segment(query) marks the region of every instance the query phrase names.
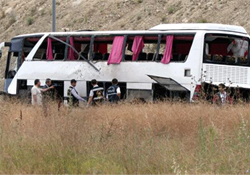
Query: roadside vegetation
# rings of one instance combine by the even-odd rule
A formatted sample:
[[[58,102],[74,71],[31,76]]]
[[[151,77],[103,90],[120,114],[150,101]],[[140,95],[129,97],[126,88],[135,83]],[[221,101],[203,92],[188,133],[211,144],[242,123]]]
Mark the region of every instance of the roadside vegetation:
[[[50,173],[57,174],[101,174],[105,173],[114,174],[192,174],[203,173],[240,174],[247,173],[250,167],[250,131],[249,125],[250,115],[249,104],[221,108],[208,104],[165,103],[145,104],[123,104],[116,106],[104,106],[97,108],[82,108],[69,110],[63,107],[58,112],[56,104],[51,103],[47,109],[48,116],[43,115],[44,109],[34,108],[26,104],[21,104],[14,101],[10,102],[1,101],[0,107],[0,174],[45,174]]]

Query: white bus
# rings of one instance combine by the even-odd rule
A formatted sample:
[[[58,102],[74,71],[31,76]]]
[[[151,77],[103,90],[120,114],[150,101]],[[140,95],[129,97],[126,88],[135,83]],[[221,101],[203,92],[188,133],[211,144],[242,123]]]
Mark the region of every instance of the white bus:
[[[67,90],[70,84],[70,79],[74,79],[78,80],[77,89],[81,96],[88,98],[88,94],[91,88],[90,81],[95,78],[99,83],[99,85],[107,89],[112,79],[117,78],[122,91],[122,98],[127,99],[138,98],[146,100],[152,100],[162,98],[173,98],[177,96],[191,101],[197,96],[197,92],[202,83],[206,83],[216,85],[223,83],[229,87],[239,88],[243,91],[250,89],[249,36],[244,28],[237,26],[217,24],[162,24],[145,31],[83,31],[69,32],[39,33],[20,35],[13,38],[10,42],[2,43],[0,46],[9,48],[8,56],[6,61],[5,80],[4,92],[11,95],[18,95],[22,98],[27,95],[33,85],[35,79],[40,79],[43,85],[47,78],[53,79],[53,83],[57,84],[57,91],[65,100],[67,97]]]

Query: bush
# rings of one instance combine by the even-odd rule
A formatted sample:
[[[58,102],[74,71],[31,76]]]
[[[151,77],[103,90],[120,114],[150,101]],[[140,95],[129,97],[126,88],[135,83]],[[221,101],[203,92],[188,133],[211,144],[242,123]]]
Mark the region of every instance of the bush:
[[[46,13],[45,9],[42,9],[41,12],[41,16],[45,16],[46,14]]]
[[[28,17],[27,20],[27,25],[29,26],[33,24],[34,22],[34,21],[33,17]]]
[[[172,6],[168,8],[168,14],[172,14],[175,13],[176,10],[174,6]]]
[[[204,18],[199,19],[197,22],[200,23],[208,23],[208,21]]]

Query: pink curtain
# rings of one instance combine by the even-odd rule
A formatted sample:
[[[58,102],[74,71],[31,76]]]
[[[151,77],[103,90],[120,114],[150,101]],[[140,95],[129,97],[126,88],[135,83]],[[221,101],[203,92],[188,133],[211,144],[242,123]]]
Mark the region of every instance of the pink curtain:
[[[133,54],[133,59],[131,60],[135,61],[136,61],[136,60],[138,57],[140,53],[144,47],[144,43],[143,38],[142,36],[136,36],[134,39],[132,48]]]
[[[172,52],[173,40],[174,39],[173,35],[169,35],[171,36],[167,36],[166,39],[166,45],[163,57],[161,61],[161,63],[166,64],[168,64],[169,63],[172,56]]]
[[[68,53],[68,60],[76,60],[75,54],[74,50],[70,47],[69,46]],[[69,39],[69,44],[73,47],[75,48],[74,39],[75,38],[71,37]]]
[[[122,58],[122,52],[123,48],[124,36],[116,36],[113,41],[112,49],[111,50],[108,61],[108,65],[113,64],[119,64],[121,62]]]
[[[47,60],[53,60],[54,59],[53,56],[52,44],[52,40],[53,39],[49,38],[47,40],[47,47],[46,56]]]

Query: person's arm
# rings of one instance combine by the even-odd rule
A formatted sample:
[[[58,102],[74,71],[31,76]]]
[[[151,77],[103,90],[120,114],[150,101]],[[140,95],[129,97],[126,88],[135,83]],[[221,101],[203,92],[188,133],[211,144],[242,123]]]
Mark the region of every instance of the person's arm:
[[[218,95],[216,93],[213,98],[213,104],[217,104],[216,103],[219,99]]]
[[[228,100],[229,104],[233,104],[233,98],[232,98],[229,96],[227,96],[227,102]]]
[[[41,89],[40,88],[41,92],[45,92],[50,90],[54,88],[54,86],[52,86],[50,87],[45,89]]]
[[[87,105],[88,107],[90,105],[93,99],[93,96],[89,97],[89,99]]]
[[[119,86],[117,89],[117,95],[119,98],[120,100],[121,96],[121,91]]]
[[[91,90],[89,95],[88,104],[87,102],[87,107],[90,105],[93,100],[93,98],[94,94],[92,90]]]
[[[37,104],[37,95],[34,94],[33,97],[35,107]]]
[[[72,95],[80,101],[82,101],[86,102],[86,100],[84,99],[76,93],[75,89],[72,89]]]
[[[31,92],[34,104],[32,105],[36,106],[37,104],[37,93],[36,89],[34,89],[32,88]]]

